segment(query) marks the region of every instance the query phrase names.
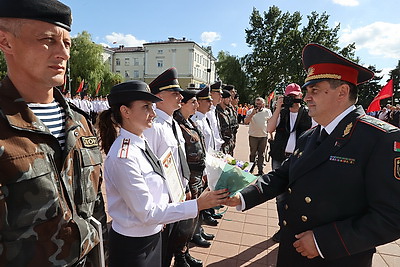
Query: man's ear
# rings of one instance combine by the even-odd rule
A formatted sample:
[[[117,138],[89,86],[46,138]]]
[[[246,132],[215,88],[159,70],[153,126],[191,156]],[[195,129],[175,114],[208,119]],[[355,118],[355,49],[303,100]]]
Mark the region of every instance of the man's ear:
[[[11,54],[12,52],[12,47],[10,43],[11,35],[11,33],[6,32],[2,30],[0,30],[0,50],[2,50],[4,54]]]
[[[338,89],[339,91],[339,97],[342,98],[348,98],[350,94],[350,86],[348,84],[344,83],[345,84],[340,85]]]

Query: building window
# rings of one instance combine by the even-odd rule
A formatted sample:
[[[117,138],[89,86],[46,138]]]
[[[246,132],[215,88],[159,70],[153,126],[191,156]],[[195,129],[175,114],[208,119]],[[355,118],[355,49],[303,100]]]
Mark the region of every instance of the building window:
[[[125,58],[125,66],[129,66],[130,64],[130,58]]]
[[[139,71],[138,70],[134,70],[133,74],[134,78],[134,79],[138,79],[139,77]]]
[[[157,60],[157,67],[162,68],[163,66],[163,60]]]
[[[116,65],[119,66],[120,66],[120,59],[118,58],[116,58]]]
[[[158,53],[159,54],[163,54],[163,50],[158,50],[157,54]]]
[[[128,78],[129,78],[129,71],[127,70],[125,70],[125,77]]]
[[[132,59],[134,60],[134,66],[138,66],[139,64],[139,59],[137,58]]]

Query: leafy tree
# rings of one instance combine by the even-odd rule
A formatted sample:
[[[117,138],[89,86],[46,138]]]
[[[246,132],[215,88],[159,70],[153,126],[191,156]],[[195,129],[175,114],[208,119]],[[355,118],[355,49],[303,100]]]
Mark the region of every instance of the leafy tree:
[[[397,104],[399,103],[400,95],[400,59],[396,68],[390,71],[390,76],[393,80],[393,91],[394,93],[393,98],[394,98],[396,102],[395,104]]]
[[[230,84],[234,85],[236,90],[237,90],[240,97],[240,102],[248,102],[255,96],[247,94],[248,80],[246,74],[243,70],[241,59],[236,56],[229,55],[229,52],[220,51],[218,54],[218,61],[216,62],[216,66],[217,72],[220,78],[224,84]]]
[[[366,109],[367,109],[371,102],[381,89],[382,87],[379,83],[381,80],[383,76],[379,76],[382,70],[377,70],[375,66],[369,66],[368,69],[369,69],[375,73],[375,77],[369,81],[358,86],[357,85],[358,91],[358,100],[357,104],[361,105]]]
[[[268,11],[261,14],[255,7],[250,17],[250,27],[245,30],[246,34],[246,41],[253,51],[244,57],[244,62],[246,70],[250,77],[251,87],[255,89],[258,94],[265,95],[276,89],[282,91],[287,84],[294,82],[300,84],[304,83],[305,73],[301,60],[302,48],[309,43],[318,43],[327,47],[350,59],[359,60],[354,58],[354,54],[355,44],[350,44],[342,49],[337,46],[338,42],[338,33],[340,24],[333,28],[328,27],[328,21],[329,17],[326,13],[320,14],[313,12],[307,16],[308,22],[302,29],[301,27],[302,16],[298,11],[291,14],[289,12],[283,13],[277,6],[271,6]]]
[[[109,90],[113,85],[122,81],[122,77],[119,75],[111,73],[103,61],[102,54],[103,50],[102,46],[94,43],[91,39],[91,36],[88,32],[84,31],[76,37],[72,39],[72,43],[70,63],[71,91],[74,94],[80,83],[84,78],[87,89],[87,93],[94,95],[99,82],[102,82],[99,94],[108,95]]]
[[[2,79],[6,76],[7,70],[6,62],[2,51],[0,51],[0,79]]]

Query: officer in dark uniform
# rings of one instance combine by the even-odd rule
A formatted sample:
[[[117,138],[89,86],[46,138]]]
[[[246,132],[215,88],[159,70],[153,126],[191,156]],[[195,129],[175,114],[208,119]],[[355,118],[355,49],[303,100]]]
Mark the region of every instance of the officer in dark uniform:
[[[309,114],[319,125],[307,131],[299,138],[295,151],[280,167],[260,178],[255,184],[243,189],[241,193],[226,201],[227,205],[239,205],[243,209],[248,209],[268,200],[286,191],[285,207],[277,267],[302,266],[357,266],[362,267],[371,266],[375,247],[399,239],[400,233],[400,130],[375,118],[366,115],[362,107],[356,107],[357,93],[357,85],[371,79],[374,75],[371,71],[348,60],[317,44],[308,44],[303,51],[303,64],[308,73],[304,87],[307,91],[305,99],[309,108]]]
[[[221,103],[217,105],[216,109],[216,113],[218,118],[220,129],[220,134],[224,142],[221,147],[221,151],[227,154],[233,155],[234,141],[233,127],[233,123],[230,109],[229,108],[231,98],[231,94],[227,90],[223,90]]]

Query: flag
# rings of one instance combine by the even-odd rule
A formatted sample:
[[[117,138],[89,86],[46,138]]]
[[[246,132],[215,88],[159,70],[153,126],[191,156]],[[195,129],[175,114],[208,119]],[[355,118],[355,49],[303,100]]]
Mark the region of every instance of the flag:
[[[81,80],[83,81],[81,81],[79,86],[76,92],[77,93],[83,92],[82,91],[84,84],[84,79]]]
[[[377,96],[373,99],[369,106],[367,110],[367,113],[371,112],[378,111],[381,109],[380,106],[380,100],[383,99],[388,98],[393,96],[393,79],[391,79],[380,91]]]
[[[275,90],[273,90],[269,95],[267,98],[268,104],[269,106],[271,102],[275,95]]]
[[[101,87],[101,81],[100,81],[97,86],[96,93],[95,95],[97,96]]]

